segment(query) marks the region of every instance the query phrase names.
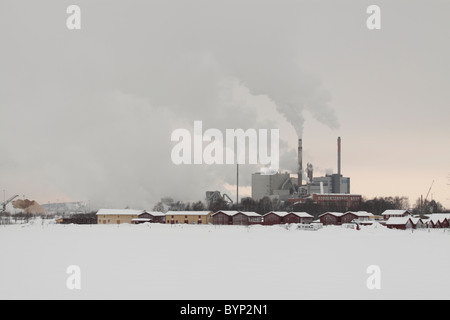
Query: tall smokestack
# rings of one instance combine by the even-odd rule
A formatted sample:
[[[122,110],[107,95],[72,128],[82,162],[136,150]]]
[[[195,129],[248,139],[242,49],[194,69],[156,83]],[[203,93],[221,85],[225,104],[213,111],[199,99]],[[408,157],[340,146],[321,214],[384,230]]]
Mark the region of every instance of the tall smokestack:
[[[341,137],[338,137],[338,176],[337,187],[336,185],[337,189],[336,191],[335,189],[335,193],[340,193],[341,191]]]
[[[338,137],[338,174],[340,177],[341,173],[341,137]]]
[[[303,185],[302,180],[303,173],[302,156],[302,139],[299,139],[298,142],[298,185],[299,187]]]

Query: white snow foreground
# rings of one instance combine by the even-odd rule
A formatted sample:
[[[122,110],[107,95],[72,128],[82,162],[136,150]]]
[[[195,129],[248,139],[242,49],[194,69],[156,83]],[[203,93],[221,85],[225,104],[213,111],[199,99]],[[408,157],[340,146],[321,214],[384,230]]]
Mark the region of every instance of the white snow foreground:
[[[326,227],[314,232],[299,230],[294,226],[261,226],[163,225],[159,224],[129,225],[58,225],[39,222],[25,225],[0,226],[1,259],[0,266],[0,299],[96,299],[209,300],[348,299],[450,299],[450,256],[449,251],[450,231],[441,229],[407,231],[391,230],[381,227],[363,227],[360,231],[336,227]],[[372,275],[367,273],[369,266],[379,266],[381,289],[370,290],[367,283]],[[80,290],[70,290],[66,283],[72,275],[66,272],[70,266],[77,266],[79,271]]]

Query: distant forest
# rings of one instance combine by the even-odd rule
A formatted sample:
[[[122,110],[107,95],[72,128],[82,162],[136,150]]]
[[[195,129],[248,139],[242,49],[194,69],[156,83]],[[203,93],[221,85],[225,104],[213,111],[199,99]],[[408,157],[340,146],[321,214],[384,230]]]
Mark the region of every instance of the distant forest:
[[[422,201],[419,199],[411,206],[410,202],[408,197],[376,197],[372,199],[368,199],[363,197],[361,203],[357,206],[348,208],[343,204],[336,203],[324,204],[317,204],[312,201],[307,201],[303,204],[297,204],[293,205],[276,199],[272,200],[268,197],[256,201],[251,198],[243,198],[239,205],[233,204],[231,205],[224,200],[220,198],[208,204],[208,205],[201,201],[190,203],[177,202],[170,210],[177,211],[199,211],[210,210],[215,212],[221,210],[236,210],[256,212],[260,214],[264,214],[273,211],[285,211],[306,212],[316,217],[326,212],[366,211],[376,215],[381,215],[385,210],[396,209],[410,210],[415,214],[424,215],[432,213],[438,213],[447,212],[443,205],[435,200],[427,201]],[[152,209],[155,211],[164,211],[164,205],[160,202]]]

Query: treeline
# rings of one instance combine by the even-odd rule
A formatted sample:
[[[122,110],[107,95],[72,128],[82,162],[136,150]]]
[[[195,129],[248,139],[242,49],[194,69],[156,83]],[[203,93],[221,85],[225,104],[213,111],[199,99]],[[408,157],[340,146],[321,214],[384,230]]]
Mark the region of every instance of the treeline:
[[[371,199],[363,198],[359,205],[348,208],[346,201],[340,203],[335,201],[327,203],[316,204],[309,198],[305,203],[299,204],[291,204],[287,202],[265,197],[257,201],[251,198],[244,198],[238,206],[235,204],[230,204],[222,198],[220,198],[208,204],[199,201],[191,203],[176,202],[174,206],[169,209],[172,211],[203,211],[207,210],[215,212],[222,210],[235,210],[256,212],[260,214],[264,214],[273,211],[285,211],[306,212],[316,217],[326,212],[366,211],[380,216],[385,210],[410,210],[417,214],[441,213],[446,211],[442,204],[434,200],[421,202],[419,198],[412,207],[408,197],[402,197],[396,196],[394,197],[376,197]],[[152,210],[162,212],[166,209],[160,201]]]

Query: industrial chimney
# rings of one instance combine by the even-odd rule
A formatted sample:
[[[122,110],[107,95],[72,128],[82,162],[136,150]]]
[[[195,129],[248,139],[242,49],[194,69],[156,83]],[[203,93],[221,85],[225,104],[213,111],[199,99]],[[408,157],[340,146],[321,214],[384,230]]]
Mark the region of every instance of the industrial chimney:
[[[341,193],[341,176],[342,178],[341,171],[341,137],[338,137],[338,168],[337,179],[337,183],[335,193]]]
[[[302,180],[303,173],[302,156],[302,139],[299,139],[298,142],[298,184],[299,188],[303,185]],[[300,193],[300,188],[299,191]]]
[[[341,176],[341,137],[338,137],[338,175]]]

